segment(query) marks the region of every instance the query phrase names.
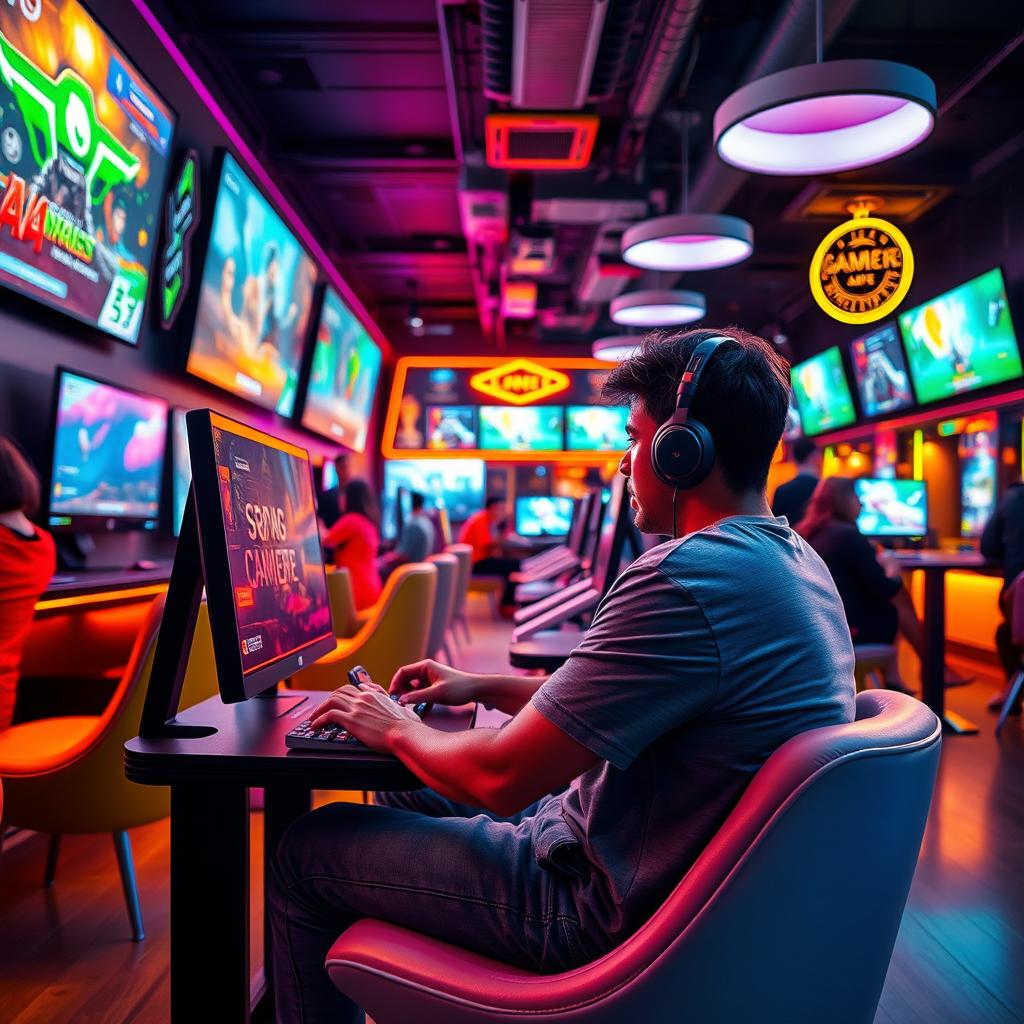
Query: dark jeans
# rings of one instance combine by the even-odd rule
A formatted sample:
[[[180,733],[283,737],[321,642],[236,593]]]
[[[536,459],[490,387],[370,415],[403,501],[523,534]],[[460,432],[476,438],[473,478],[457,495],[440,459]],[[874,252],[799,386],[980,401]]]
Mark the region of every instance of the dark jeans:
[[[487,576],[502,576],[505,580],[505,587],[502,598],[502,605],[511,605],[515,603],[515,585],[510,582],[509,575],[520,570],[520,561],[516,559],[500,557],[492,557],[477,561],[473,565],[473,574]]]
[[[372,916],[536,972],[561,972],[595,959],[600,951],[585,948],[567,877],[536,864],[527,821],[538,804],[507,820],[449,801],[428,789],[378,796],[379,806],[334,803],[296,820],[282,839],[268,886],[268,913],[273,931],[273,973],[278,1024],[357,1024],[362,1012],[333,986],[324,967],[326,953],[342,931],[360,918]]]
[[[997,627],[995,634],[995,644],[999,660],[1007,680],[1011,681],[1017,671],[1021,669],[1024,650],[1013,642],[1011,628],[1008,620],[1011,614],[1008,586],[1005,583],[999,597],[1000,609],[1004,619]]]

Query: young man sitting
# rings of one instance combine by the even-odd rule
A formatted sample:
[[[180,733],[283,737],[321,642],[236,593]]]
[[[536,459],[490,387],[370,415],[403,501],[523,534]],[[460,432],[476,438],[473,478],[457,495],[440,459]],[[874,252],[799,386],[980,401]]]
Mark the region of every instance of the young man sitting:
[[[850,721],[853,716],[853,650],[840,599],[823,562],[783,521],[772,518],[765,496],[768,469],[784,426],[789,388],[787,367],[766,342],[738,330],[694,331],[644,342],[640,354],[610,372],[606,389],[611,398],[630,402],[629,448],[620,462],[640,530],[679,538],[649,550],[619,576],[575,652],[550,678],[469,675],[430,661],[401,668],[390,685],[405,700],[457,705],[474,699],[515,716],[503,729],[448,734],[433,729],[378,688],[341,687],[315,712],[315,721],[341,723],[372,749],[393,753],[430,788],[380,797],[381,806],[330,804],[295,822],[280,845],[269,895],[278,1021],[355,1022],[360,1010],[331,985],[322,963],[340,931],[362,916],[380,918],[537,972],[561,972],[596,959],[635,932],[668,896],[725,819],[760,766],[785,740],[807,729]],[[676,410],[676,390],[698,344],[715,337],[728,339],[698,352],[702,368],[687,412],[709,430],[715,453],[702,480],[674,478],[670,444],[656,465],[651,453],[657,430]]]

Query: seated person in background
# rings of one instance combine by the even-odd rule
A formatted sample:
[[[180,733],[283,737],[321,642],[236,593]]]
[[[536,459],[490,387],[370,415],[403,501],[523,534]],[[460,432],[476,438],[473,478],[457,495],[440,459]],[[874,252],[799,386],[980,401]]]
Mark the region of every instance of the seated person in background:
[[[23,645],[32,623],[36,603],[56,570],[56,549],[51,535],[32,524],[28,517],[38,510],[40,499],[40,485],[35,471],[11,440],[0,435],[0,730],[12,724]]]
[[[821,557],[830,571],[842,600],[853,642],[863,644],[895,644],[897,632],[902,634],[921,660],[924,648],[923,629],[895,563],[883,568],[870,541],[861,534],[856,524],[861,507],[852,479],[834,476],[821,481],[814,490],[805,516],[795,527]],[[910,692],[899,673],[898,658],[895,654],[884,671],[887,688]],[[969,680],[946,668],[946,685],[963,685]]]
[[[333,462],[338,478],[338,484],[323,493],[318,504],[318,516],[328,529],[333,526],[340,518],[344,510],[343,505],[343,497],[345,489],[350,479],[347,454],[340,453],[334,457]]]
[[[502,497],[492,496],[486,499],[485,508],[471,515],[462,526],[459,535],[459,543],[469,544],[473,549],[473,574],[481,576],[502,576],[505,580],[505,587],[502,599],[503,610],[507,612],[515,606],[515,587],[509,580],[510,575],[519,570],[519,560],[505,556],[503,540],[508,533],[509,511],[506,501]]]
[[[814,441],[807,438],[800,437],[795,440],[792,449],[797,471],[796,476],[776,489],[772,502],[773,515],[786,517],[791,526],[795,526],[804,516],[811,497],[820,478],[822,457]]]
[[[324,548],[333,551],[334,566],[349,568],[357,611],[361,611],[373,605],[380,595],[382,587],[377,564],[377,557],[380,544],[379,515],[375,498],[368,484],[359,478],[348,481],[344,491],[344,513],[321,537]]]
[[[997,628],[995,634],[996,649],[1008,684],[1021,667],[1024,651],[1013,642],[1009,620],[1011,612],[1009,590],[1017,576],[1024,571],[1024,485],[1017,483],[1009,487],[984,529],[980,544],[981,552],[985,557],[1002,561],[1004,582],[1000,594],[999,603],[1004,620]],[[989,703],[990,710],[1000,710],[1008,694],[1005,690],[992,698]],[[1012,712],[1021,713],[1021,702],[1019,698]]]
[[[630,401],[629,448],[621,460],[639,530],[678,537],[643,554],[615,581],[579,646],[550,678],[470,675],[427,661],[400,669],[390,685],[405,704],[425,699],[444,705],[477,700],[515,716],[504,728],[446,733],[433,728],[376,686],[341,688],[314,712],[314,724],[341,723],[370,748],[396,755],[429,788],[379,797],[380,806],[332,803],[301,818],[286,832],[273,865],[268,897],[278,1022],[355,1024],[360,1010],[333,987],[322,964],[337,934],[360,917],[380,918],[538,973],[559,972],[593,961],[621,943],[650,918],[716,833],[761,765],[781,744],[804,730],[853,720],[853,652],[839,596],[823,562],[784,522],[771,517],[765,493],[768,470],[784,424],[788,399],[788,368],[767,342],[732,327],[723,332],[697,330],[642,343],[640,354],[611,370],[605,389],[612,402]],[[730,338],[709,357],[691,411],[711,432],[717,454],[707,479],[690,489],[676,491],[656,476],[650,456],[654,433],[676,408],[676,387],[699,341],[724,334]]]
[[[422,493],[414,491],[411,495],[411,514],[404,525],[396,548],[381,559],[382,574],[386,575],[399,565],[414,562],[422,562],[433,552],[435,541],[435,527],[425,508],[425,497]]]

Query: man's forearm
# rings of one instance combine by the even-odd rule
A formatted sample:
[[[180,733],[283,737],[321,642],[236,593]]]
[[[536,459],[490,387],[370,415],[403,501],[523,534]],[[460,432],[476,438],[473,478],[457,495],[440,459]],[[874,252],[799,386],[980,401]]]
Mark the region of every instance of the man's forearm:
[[[547,679],[541,676],[494,675],[480,676],[479,690],[477,700],[486,706],[495,708],[507,714],[515,715],[529,702],[534,694]]]

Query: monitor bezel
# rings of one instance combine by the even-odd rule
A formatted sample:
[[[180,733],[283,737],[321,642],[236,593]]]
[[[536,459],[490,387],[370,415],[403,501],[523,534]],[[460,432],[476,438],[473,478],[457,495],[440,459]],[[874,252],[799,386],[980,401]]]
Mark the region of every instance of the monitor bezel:
[[[238,703],[262,693],[336,648],[332,611],[329,632],[304,646],[246,674],[242,664],[231,579],[226,536],[220,508],[220,496],[212,433],[215,417],[229,430],[232,425],[280,444],[285,443],[304,454],[311,490],[314,484],[308,451],[207,408],[190,410],[186,415],[201,558],[220,692],[224,703]],[[319,523],[317,519],[316,526],[319,541]]]
[[[888,539],[919,539],[926,536],[929,526],[929,498],[927,481],[923,480],[919,481],[896,478],[866,477],[854,478],[854,487],[856,492],[858,483],[862,481],[874,483],[910,483],[919,484],[922,488],[924,497],[925,527],[924,532],[895,532],[873,533],[862,530],[858,523],[857,528],[864,537],[883,540]],[[858,501],[861,495],[857,493]]]
[[[556,495],[520,495],[515,498],[514,518],[515,522],[515,532],[521,536],[541,540],[567,540],[572,532],[574,521],[573,516],[576,512],[577,505],[573,505],[568,529],[563,533],[547,533],[542,531],[537,533],[529,534],[520,532],[520,509],[530,502],[537,500],[574,501],[571,497]]]
[[[170,403],[162,397],[62,365],[57,365],[52,391],[51,424],[49,455],[49,471],[46,490],[45,517],[48,529],[53,532],[74,533],[156,532],[160,528],[165,500],[165,467],[169,445],[170,419]],[[67,374],[150,401],[160,402],[165,408],[164,444],[158,474],[157,512],[151,517],[83,514],[70,514],[53,511],[52,506],[58,420],[63,377]],[[72,520],[68,523],[53,523],[54,517]]]

